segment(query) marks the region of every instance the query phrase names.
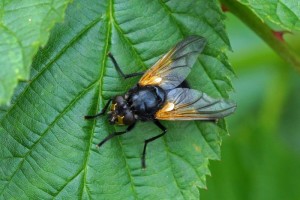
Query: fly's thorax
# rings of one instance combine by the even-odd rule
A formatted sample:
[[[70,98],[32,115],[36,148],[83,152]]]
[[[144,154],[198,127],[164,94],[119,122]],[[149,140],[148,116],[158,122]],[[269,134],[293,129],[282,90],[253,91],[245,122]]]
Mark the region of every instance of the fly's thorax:
[[[132,111],[128,105],[126,100],[125,100],[123,96],[117,96],[113,99],[109,115],[109,121],[111,124],[124,125],[129,125],[133,124],[136,120]]]
[[[165,101],[166,95],[165,91],[161,88],[158,86],[139,86],[132,88],[125,96],[127,99],[128,104],[133,111],[138,117],[138,119],[143,120],[149,120],[154,119],[154,114],[161,108]]]

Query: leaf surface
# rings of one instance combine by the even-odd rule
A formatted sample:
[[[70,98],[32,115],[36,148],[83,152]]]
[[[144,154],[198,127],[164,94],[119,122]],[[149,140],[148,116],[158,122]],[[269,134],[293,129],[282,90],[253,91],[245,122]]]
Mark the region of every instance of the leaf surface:
[[[227,133],[225,122],[221,120],[216,124],[208,122],[162,122],[168,129],[168,134],[147,146],[147,170],[141,170],[141,156],[144,140],[160,133],[159,129],[150,122],[138,123],[136,128],[129,133],[109,141],[98,150],[95,145],[110,133],[126,128],[109,125],[106,117],[89,121],[82,119],[85,114],[94,114],[100,111],[111,96],[123,94],[137,82],[138,78],[124,80],[116,71],[107,56],[108,52],[112,52],[125,74],[146,70],[153,64],[176,43],[188,35],[200,35],[208,39],[208,44],[196,63],[188,79],[192,88],[201,90],[214,97],[227,97],[232,87],[229,78],[233,73],[224,52],[229,48],[229,42],[224,29],[223,16],[216,1],[140,1],[114,1],[76,0],[68,7],[65,21],[54,28],[47,46],[38,53],[34,60],[31,81],[20,87],[11,106],[5,111],[1,111],[0,141],[2,150],[0,154],[1,178],[0,190],[1,198],[19,199],[21,197],[47,199],[64,199],[68,198],[97,199],[199,199],[199,188],[205,188],[205,176],[209,174],[208,163],[209,159],[220,159],[221,136]]]

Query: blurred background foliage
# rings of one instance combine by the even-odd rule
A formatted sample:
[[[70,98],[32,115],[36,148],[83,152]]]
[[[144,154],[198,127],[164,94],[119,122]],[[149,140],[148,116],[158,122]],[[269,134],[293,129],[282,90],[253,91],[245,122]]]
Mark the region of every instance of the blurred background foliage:
[[[228,33],[232,46],[233,52],[228,55],[238,78],[233,80],[235,91],[232,98],[237,102],[238,108],[235,114],[227,119],[231,137],[224,137],[222,148],[222,161],[211,161],[210,167],[212,176],[207,178],[207,190],[201,190],[201,200],[214,200],[218,199],[227,200],[295,200],[300,199],[300,95],[300,75],[296,71],[277,56],[258,36],[231,14],[228,12],[226,23]],[[285,39],[300,53],[300,40],[299,33],[284,35]]]

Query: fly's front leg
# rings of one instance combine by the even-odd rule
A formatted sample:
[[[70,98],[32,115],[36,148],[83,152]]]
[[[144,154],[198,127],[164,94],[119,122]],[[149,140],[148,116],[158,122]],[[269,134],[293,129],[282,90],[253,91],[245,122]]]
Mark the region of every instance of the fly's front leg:
[[[129,125],[125,131],[115,132],[109,135],[105,138],[99,143],[98,142],[97,147],[100,147],[101,146],[106,142],[116,136],[118,136],[126,133],[133,129],[135,125],[135,123],[130,125]]]
[[[140,76],[144,74],[144,72],[140,72],[129,74],[124,74],[118,64],[113,55],[109,52],[107,55],[109,56],[113,63],[117,71],[121,74],[124,79],[131,78],[131,77]]]
[[[145,160],[146,152],[147,145],[151,142],[161,137],[166,134],[167,130],[159,121],[155,120],[154,123],[157,126],[163,131],[162,133],[158,135],[148,139],[144,141],[144,146],[141,160],[142,162],[142,168],[144,169],[146,168],[146,164]]]
[[[108,107],[112,100],[112,98],[110,98],[107,103],[106,103],[104,107],[101,111],[101,112],[95,115],[92,115],[84,116],[85,119],[93,119],[105,114]]]

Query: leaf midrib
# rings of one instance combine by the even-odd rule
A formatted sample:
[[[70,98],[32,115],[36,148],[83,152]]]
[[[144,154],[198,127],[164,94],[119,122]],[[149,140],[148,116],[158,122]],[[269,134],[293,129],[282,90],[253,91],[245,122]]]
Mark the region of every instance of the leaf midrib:
[[[103,80],[105,68],[107,60],[107,56],[109,47],[109,41],[111,37],[111,28],[110,15],[108,14],[107,30],[106,37],[104,53],[102,57],[102,63],[101,70],[99,78],[99,84],[98,86],[99,90],[99,94],[97,100],[96,111],[98,111],[100,107],[100,101],[101,103],[104,99],[102,94],[103,88]],[[93,122],[93,126],[91,131],[87,153],[86,158],[83,165],[83,169],[84,173],[83,178],[83,184],[81,194],[81,196],[83,196],[84,190],[86,187],[86,191],[89,197],[91,196],[89,192],[88,185],[86,184],[87,182],[87,168],[91,153],[91,150],[93,142],[92,143],[95,133],[95,129],[97,121],[98,120],[94,120]],[[110,0],[109,3],[107,12],[109,13],[111,8],[112,0]]]

